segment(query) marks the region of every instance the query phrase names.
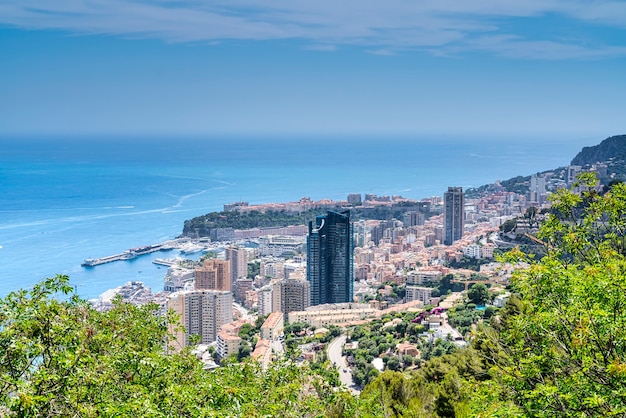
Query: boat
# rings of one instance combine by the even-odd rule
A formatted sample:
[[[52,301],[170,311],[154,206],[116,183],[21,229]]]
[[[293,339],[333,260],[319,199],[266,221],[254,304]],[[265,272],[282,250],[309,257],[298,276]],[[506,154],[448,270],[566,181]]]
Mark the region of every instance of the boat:
[[[205,247],[201,245],[195,244],[190,243],[185,245],[180,248],[180,253],[183,254],[187,255],[196,253],[205,250]]]

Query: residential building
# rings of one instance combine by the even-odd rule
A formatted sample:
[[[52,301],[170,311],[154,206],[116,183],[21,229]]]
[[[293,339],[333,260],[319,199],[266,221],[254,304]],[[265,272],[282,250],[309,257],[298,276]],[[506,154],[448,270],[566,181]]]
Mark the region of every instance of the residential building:
[[[267,370],[271,361],[272,350],[271,345],[271,341],[264,339],[260,339],[257,343],[254,350],[251,354],[251,358],[257,361],[261,364],[262,370]]]
[[[181,291],[171,294],[167,301],[167,308],[172,310],[179,315],[181,325],[186,329],[181,331],[177,325],[172,324],[170,331],[175,334],[177,341],[176,350],[189,345],[190,336],[196,335],[200,337],[199,344],[208,344],[216,340],[217,334],[222,326],[232,321],[233,317],[232,309],[232,293],[227,291],[207,290],[192,290],[188,291]]]
[[[274,259],[263,259],[260,263],[260,272],[263,277],[268,277],[273,278],[280,279],[284,278],[284,267],[285,263],[284,260]]]
[[[304,310],[310,306],[310,283],[306,280],[293,278],[289,278],[280,282],[281,290],[281,311],[285,314],[294,311],[300,311]]]
[[[465,219],[464,206],[465,202],[462,187],[448,187],[448,191],[444,193],[444,245],[450,245],[462,237],[464,230],[464,223]]]
[[[432,295],[433,288],[427,287],[418,286],[410,285],[406,285],[406,295],[405,297],[407,302],[418,300],[422,302],[425,305],[429,304],[431,299]]]
[[[408,273],[406,279],[406,285],[423,285],[429,283],[434,285],[438,284],[442,277],[442,273],[437,270],[413,270]]]
[[[205,260],[202,267],[196,268],[195,273],[195,290],[210,290],[231,291],[231,283],[230,264],[228,261],[215,259],[208,259],[210,260]]]
[[[416,211],[410,211],[403,214],[403,222],[404,226],[419,226],[424,225],[425,220],[425,216],[423,213]]]
[[[229,247],[225,249],[225,259],[230,261],[231,285],[233,285],[238,278],[243,277],[247,277],[248,271],[248,253],[245,248],[235,247]]]
[[[262,288],[257,292],[258,298],[258,313],[262,316],[269,315],[273,310],[272,286],[268,285]]]
[[[247,292],[251,291],[253,288],[253,279],[241,278],[235,282],[234,296],[236,301],[243,304],[245,301]]]
[[[343,303],[341,304],[331,304],[314,306],[310,307],[303,311],[293,311],[288,314],[289,323],[303,322],[316,327],[325,327],[331,325],[340,325],[364,319],[373,315],[376,310],[368,304]]]
[[[543,176],[535,174],[531,175],[530,183],[530,187],[529,188],[530,192],[534,192],[540,195],[546,192],[546,178]]]
[[[220,331],[217,335],[216,351],[220,358],[224,358],[235,353],[238,353],[241,338],[236,335],[233,335],[225,331]]]
[[[353,237],[349,211],[344,211],[340,213],[328,211],[326,215],[321,215],[316,218],[315,226],[310,221],[307,242],[307,279],[310,283],[311,295],[311,305],[317,305],[329,303],[353,302]]]
[[[275,341],[279,339],[283,334],[284,324],[284,316],[282,312],[272,312],[267,318],[261,327],[261,338],[266,339],[271,341]]]
[[[475,243],[472,243],[472,244],[465,246],[462,248],[463,254],[464,256],[477,259],[481,258],[481,246]]]
[[[482,258],[493,258],[494,255],[495,245],[491,244],[486,245],[482,246],[481,250],[481,254]]]
[[[576,176],[582,171],[582,167],[577,165],[571,165],[567,167],[566,172],[566,182],[568,186],[572,186],[572,185],[576,180]]]

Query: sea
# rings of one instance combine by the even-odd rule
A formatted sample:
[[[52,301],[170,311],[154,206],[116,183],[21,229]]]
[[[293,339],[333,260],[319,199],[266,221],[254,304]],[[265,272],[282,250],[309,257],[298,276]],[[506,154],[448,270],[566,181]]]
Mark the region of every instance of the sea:
[[[302,136],[236,138],[231,136],[189,137],[74,137],[0,138],[0,297],[58,274],[68,275],[78,294],[85,299],[94,299],[107,290],[131,281],[141,281],[155,292],[162,290],[166,268],[152,264],[153,259],[178,256],[177,250],[149,254],[127,261],[120,261],[89,268],[80,266],[84,259],[117,254],[134,247],[162,242],[180,236],[186,219],[222,209],[224,204],[241,201],[253,204],[292,201],[302,198],[343,200],[350,193],[397,195],[415,199],[442,195],[448,186],[475,187],[520,175],[527,175],[567,165],[582,147],[599,143],[588,138],[520,137],[402,136]]]

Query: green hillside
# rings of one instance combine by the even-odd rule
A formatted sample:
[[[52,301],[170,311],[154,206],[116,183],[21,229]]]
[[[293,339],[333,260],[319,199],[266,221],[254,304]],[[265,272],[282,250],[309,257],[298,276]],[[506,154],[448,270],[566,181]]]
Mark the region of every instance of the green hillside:
[[[626,160],[626,135],[620,135],[607,138],[597,145],[589,147],[584,147],[574,158],[570,164],[584,166],[598,163],[602,163],[619,160],[623,161]]]

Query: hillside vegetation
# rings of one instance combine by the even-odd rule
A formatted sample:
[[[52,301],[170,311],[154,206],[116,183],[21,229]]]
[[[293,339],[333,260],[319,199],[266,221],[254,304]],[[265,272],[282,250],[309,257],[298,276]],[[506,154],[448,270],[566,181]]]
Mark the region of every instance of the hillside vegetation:
[[[619,135],[607,138],[597,145],[589,147],[584,147],[574,158],[571,163],[573,165],[578,165],[582,166],[605,162],[612,160],[626,160],[626,135]]]

